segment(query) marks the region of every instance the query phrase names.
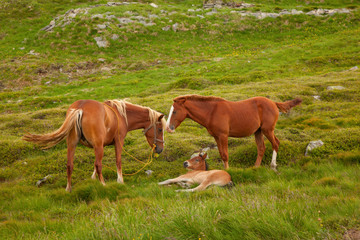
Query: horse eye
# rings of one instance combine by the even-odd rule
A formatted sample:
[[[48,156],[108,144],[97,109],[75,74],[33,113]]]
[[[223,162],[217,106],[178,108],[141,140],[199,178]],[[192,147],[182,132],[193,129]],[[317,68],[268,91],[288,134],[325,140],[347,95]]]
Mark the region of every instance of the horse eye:
[[[173,114],[176,114],[176,111],[173,111]]]

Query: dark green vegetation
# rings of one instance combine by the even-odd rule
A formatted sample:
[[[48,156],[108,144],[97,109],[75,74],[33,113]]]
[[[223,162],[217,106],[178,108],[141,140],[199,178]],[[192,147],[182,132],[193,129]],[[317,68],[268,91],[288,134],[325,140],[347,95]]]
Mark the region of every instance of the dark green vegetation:
[[[251,1],[256,5],[248,11],[280,12],[283,8],[307,11],[318,8],[350,8],[352,13],[320,17],[301,15],[260,19],[241,17],[229,8],[218,9],[218,14],[208,16],[203,12],[189,12],[188,9],[201,9],[201,1],[154,1],[160,7],[154,8],[146,3],[126,6],[93,8],[89,14],[109,13],[121,18],[128,10],[143,16],[157,14],[156,25],[147,27],[140,24],[130,24],[120,29],[114,20],[78,16],[65,28],[57,27],[51,32],[40,31],[54,18],[71,9],[106,3],[105,1],[65,0],[58,1],[0,0],[0,239],[33,239],[188,239],[342,239],[348,230],[360,228],[360,75],[359,70],[348,70],[360,63],[359,1],[336,0],[330,1]],[[25,132],[42,133],[53,131],[62,124],[68,105],[81,98],[102,100],[128,97],[131,102],[147,106],[167,114],[174,96],[191,93],[220,96],[232,100],[240,100],[255,96],[266,96],[275,101],[283,101],[298,97],[303,98],[303,104],[280,116],[275,133],[281,142],[278,156],[279,172],[275,173],[268,168],[272,152],[269,141],[261,169],[252,169],[256,156],[256,146],[253,136],[241,139],[229,139],[230,173],[236,186],[230,190],[215,187],[200,193],[187,194],[174,192],[177,187],[158,187],[157,182],[183,173],[182,164],[195,150],[216,144],[203,127],[187,119],[174,134],[166,134],[166,149],[147,169],[155,171],[149,178],[143,173],[125,178],[126,186],[115,183],[116,173],[104,167],[104,176],[108,184],[104,187],[89,179],[93,169],[94,155],[91,149],[79,146],[76,151],[72,194],[66,193],[66,143],[45,151],[20,139]],[[150,149],[139,130],[128,134],[125,143],[125,149],[141,159],[147,159]],[[135,172],[141,166],[127,155],[123,155],[124,173]],[[103,161],[105,165],[115,169],[114,149],[107,146]],[[223,167],[217,150],[211,150],[209,164],[212,169]],[[306,146],[310,141],[322,139],[325,145],[304,156]],[[93,38],[104,35],[111,45],[107,48],[99,48]],[[36,181],[50,174],[52,178],[40,188],[35,187]],[[179,23],[178,31],[162,31],[163,26]],[[109,21],[109,28],[99,31],[96,25]],[[344,86],[344,90],[328,90],[327,86]],[[176,14],[162,16],[161,9]],[[117,34],[119,39],[111,41],[112,34]],[[314,99],[313,95],[320,96],[320,100]],[[37,55],[28,54],[32,49]]]

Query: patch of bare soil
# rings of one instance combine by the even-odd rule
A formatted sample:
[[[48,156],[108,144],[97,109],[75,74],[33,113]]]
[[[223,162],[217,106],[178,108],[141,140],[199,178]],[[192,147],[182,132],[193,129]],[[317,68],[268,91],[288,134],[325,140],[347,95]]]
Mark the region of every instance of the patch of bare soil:
[[[355,229],[351,229],[347,231],[346,231],[343,237],[344,240],[360,240],[360,230]]]

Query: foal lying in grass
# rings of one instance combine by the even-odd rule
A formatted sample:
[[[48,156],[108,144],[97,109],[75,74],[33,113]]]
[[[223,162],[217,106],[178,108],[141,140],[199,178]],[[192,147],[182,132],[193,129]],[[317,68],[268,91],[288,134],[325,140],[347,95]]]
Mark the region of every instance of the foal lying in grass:
[[[169,179],[165,181],[158,183],[160,185],[165,185],[175,183],[184,183],[187,185],[196,183],[201,185],[191,189],[177,190],[178,191],[184,191],[189,192],[200,191],[206,189],[209,185],[226,186],[233,186],[233,182],[231,181],[231,177],[226,171],[222,170],[213,170],[207,171],[207,165],[206,161],[207,153],[194,157],[184,162],[184,167],[191,171],[185,174],[173,179]]]

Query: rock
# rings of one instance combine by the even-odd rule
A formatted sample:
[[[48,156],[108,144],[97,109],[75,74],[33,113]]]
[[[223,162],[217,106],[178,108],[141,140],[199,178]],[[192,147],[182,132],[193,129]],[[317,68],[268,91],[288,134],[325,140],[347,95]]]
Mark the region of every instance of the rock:
[[[320,140],[316,140],[318,141],[311,141],[306,148],[305,155],[306,156],[307,156],[309,152],[316,148],[318,148],[324,145],[324,143]]]
[[[119,35],[115,34],[114,33],[111,37],[112,40],[116,40],[119,39]]]
[[[146,170],[145,172],[147,176],[151,176],[153,172],[152,170]]]
[[[217,58],[213,58],[213,61],[218,62],[222,61],[224,58],[218,57]]]
[[[92,15],[91,18],[93,19],[94,18],[98,18],[103,19],[104,18],[103,14],[94,14],[96,15]]]
[[[101,71],[111,71],[111,68],[107,67],[103,67],[102,66]]]
[[[177,30],[179,25],[180,24],[176,23],[172,25],[172,29],[175,33]]]
[[[299,11],[295,9],[292,9],[291,12],[292,16],[293,15],[303,14],[303,11]]]
[[[36,56],[40,54],[38,53],[36,53],[35,50],[30,50],[30,52],[28,54]]]
[[[337,9],[337,12],[340,13],[350,13],[350,10],[345,8],[341,9]]]
[[[135,19],[139,21],[144,21],[147,19],[145,17],[141,16],[135,16],[131,18],[134,19]]]
[[[128,24],[133,22],[134,21],[128,18],[118,18],[118,21],[122,24]]]
[[[148,22],[142,21],[139,22],[145,26],[153,26],[157,24],[153,22],[146,23]]]
[[[21,47],[18,49],[23,50],[25,49],[25,47]]]
[[[149,5],[155,8],[158,8],[158,5],[154,4],[156,3],[152,3]]]
[[[349,69],[351,71],[355,71],[359,69],[357,68],[359,67],[355,66]]]
[[[276,18],[280,15],[278,13],[268,13],[268,17]]]
[[[319,95],[315,95],[312,97],[316,100],[320,100],[320,96]]]
[[[98,24],[97,27],[97,28],[102,30],[108,27],[106,26],[108,25],[102,24]]]
[[[164,31],[169,31],[170,30],[170,26],[166,26],[161,29]]]
[[[55,20],[52,20],[49,25],[48,25],[41,29],[41,30],[46,31],[51,31],[56,25]]]
[[[205,147],[207,148],[203,148],[202,151],[202,152],[206,152],[210,150],[210,147]]]
[[[202,18],[200,19],[206,18],[202,15],[197,15],[197,17]]]
[[[345,87],[341,86],[329,86],[328,85],[327,90],[342,90],[347,89]]]
[[[210,11],[212,12],[208,12],[204,15],[206,15],[210,16],[216,14],[216,12],[214,12]]]
[[[195,10],[193,9],[188,9],[188,12],[195,12]]]
[[[103,62],[105,62],[107,60],[103,58],[99,58],[98,61]]]
[[[109,46],[109,44],[107,40],[102,38],[103,37],[95,37],[94,39],[96,42],[98,46],[98,47],[103,48],[105,48]]]
[[[159,18],[159,16],[155,14],[149,14],[148,18],[149,17],[151,19]]]
[[[132,16],[133,14],[134,16],[134,12],[130,11],[126,11],[125,13],[124,11],[124,14]]]
[[[116,18],[116,16],[114,15],[110,15],[105,17],[107,18],[105,19],[110,20]]]
[[[171,11],[173,12],[168,13],[168,15],[173,15],[178,13],[175,11]]]
[[[37,180],[36,186],[39,187],[44,183],[52,178],[52,175],[48,175],[42,179],[38,181]]]

